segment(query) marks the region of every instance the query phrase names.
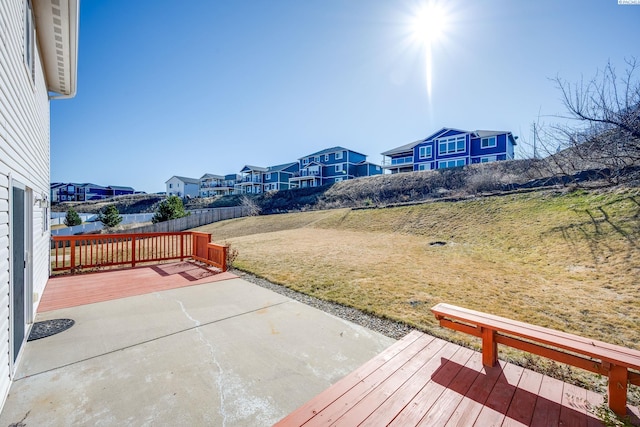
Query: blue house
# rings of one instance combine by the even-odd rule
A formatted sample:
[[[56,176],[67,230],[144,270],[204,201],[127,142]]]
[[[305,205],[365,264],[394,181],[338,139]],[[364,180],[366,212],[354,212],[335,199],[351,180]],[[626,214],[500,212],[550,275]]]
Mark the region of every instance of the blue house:
[[[250,193],[257,194],[268,191],[277,190],[282,190],[290,188],[289,179],[295,175],[298,171],[299,167],[297,162],[293,162],[275,166],[263,167],[245,165],[240,172],[240,178],[235,185],[235,193]]]
[[[295,162],[280,165],[268,167],[266,172],[263,173],[263,191],[269,191],[289,189],[289,181],[299,170],[299,164]]]
[[[341,147],[332,147],[306,156],[298,159],[299,171],[294,176],[289,179],[290,188],[296,188],[313,187],[330,184],[341,181],[355,178],[365,176],[377,175],[382,173],[382,168],[378,165],[367,162],[366,155]]]
[[[514,159],[514,148],[516,144],[516,139],[510,131],[492,131],[482,130],[470,131],[448,128],[443,128],[428,137],[393,149],[382,153],[385,158],[383,162],[383,168],[393,173],[409,172],[423,170],[438,169],[504,160]]]

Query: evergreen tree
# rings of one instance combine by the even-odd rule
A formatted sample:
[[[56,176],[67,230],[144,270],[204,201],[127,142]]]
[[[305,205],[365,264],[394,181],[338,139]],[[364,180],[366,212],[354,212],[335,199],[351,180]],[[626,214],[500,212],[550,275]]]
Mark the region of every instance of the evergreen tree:
[[[173,219],[181,218],[189,215],[189,213],[185,211],[184,206],[182,200],[177,196],[171,195],[159,204],[153,217],[151,222],[155,223],[167,221]]]
[[[70,227],[82,224],[82,221],[79,215],[73,208],[69,208],[67,212],[64,220],[64,224],[69,227]]]
[[[104,210],[99,213],[98,220],[101,222],[107,227],[113,227],[117,225],[121,222],[123,218],[119,215],[119,211],[115,205],[108,205]]]

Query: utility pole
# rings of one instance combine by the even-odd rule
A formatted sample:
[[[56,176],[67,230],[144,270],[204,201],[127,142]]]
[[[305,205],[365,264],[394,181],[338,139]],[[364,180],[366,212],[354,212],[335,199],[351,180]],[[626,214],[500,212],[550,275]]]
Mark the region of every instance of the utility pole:
[[[537,146],[537,135],[536,124],[534,121],[533,126],[533,155],[534,159],[538,159]]]

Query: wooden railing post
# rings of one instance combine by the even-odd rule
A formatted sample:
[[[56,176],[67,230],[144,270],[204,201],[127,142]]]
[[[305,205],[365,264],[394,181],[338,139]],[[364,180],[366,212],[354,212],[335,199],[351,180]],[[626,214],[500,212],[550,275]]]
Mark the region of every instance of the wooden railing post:
[[[627,411],[626,406],[627,396],[628,371],[626,367],[621,366],[611,365],[609,372],[608,395],[608,403],[611,410],[620,416],[627,416]]]
[[[75,272],[75,258],[76,244],[76,240],[72,239],[71,238],[69,242],[70,250],[71,254],[70,267],[72,273]]]
[[[497,343],[495,340],[495,331],[491,329],[481,327],[482,345],[482,357],[483,365],[489,367],[495,366],[497,362],[498,358]]]
[[[132,253],[131,257],[132,267],[135,267],[137,259],[136,254],[136,242],[137,238],[134,234],[131,239],[132,244],[131,242]]]
[[[222,246],[222,252],[221,269],[223,272],[227,271],[227,255],[229,248],[229,246],[225,245],[226,246]]]
[[[185,239],[187,238],[187,234],[181,234],[180,241],[180,260],[183,261],[185,256],[184,255]],[[192,235],[192,251],[195,240]]]

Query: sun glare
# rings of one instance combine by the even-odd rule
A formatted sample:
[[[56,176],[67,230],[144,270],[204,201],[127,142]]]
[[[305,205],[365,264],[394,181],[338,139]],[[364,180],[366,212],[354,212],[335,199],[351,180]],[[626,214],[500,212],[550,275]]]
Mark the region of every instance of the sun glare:
[[[427,94],[430,100],[432,91],[432,47],[436,44],[442,42],[446,35],[449,17],[445,9],[438,3],[434,0],[423,5],[413,13],[411,21],[411,34],[414,42],[421,46],[424,50],[425,54],[426,78]]]
[[[429,3],[415,13],[412,31],[414,37],[419,43],[432,44],[441,38],[446,28],[447,18],[445,11],[442,7],[435,3]]]

